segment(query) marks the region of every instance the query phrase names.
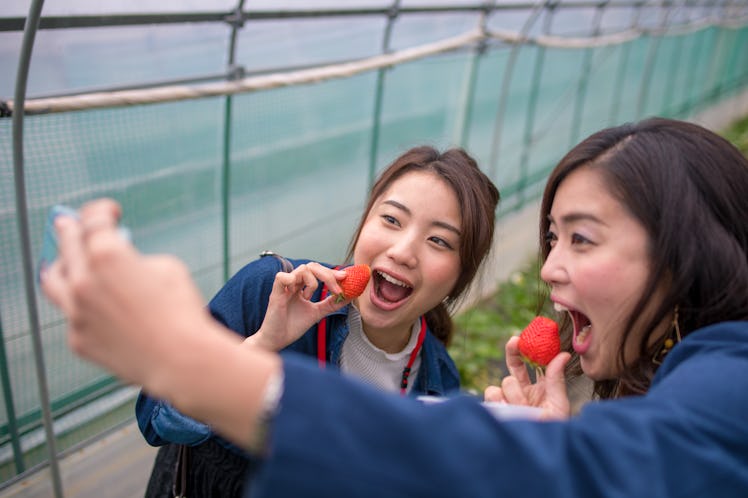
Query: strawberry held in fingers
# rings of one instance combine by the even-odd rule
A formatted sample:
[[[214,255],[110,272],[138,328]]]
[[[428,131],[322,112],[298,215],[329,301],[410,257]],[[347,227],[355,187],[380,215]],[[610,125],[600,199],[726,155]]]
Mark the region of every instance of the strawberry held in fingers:
[[[560,353],[560,338],[557,323],[551,319],[546,317],[539,316],[534,318],[522,332],[519,339],[518,347],[523,360],[531,366],[537,369],[544,369],[553,358]]]
[[[357,264],[344,269],[346,276],[340,283],[342,290],[342,292],[337,295],[337,302],[338,302],[348,299],[353,299],[361,295],[364,291],[371,277],[371,271],[369,266],[365,264]]]

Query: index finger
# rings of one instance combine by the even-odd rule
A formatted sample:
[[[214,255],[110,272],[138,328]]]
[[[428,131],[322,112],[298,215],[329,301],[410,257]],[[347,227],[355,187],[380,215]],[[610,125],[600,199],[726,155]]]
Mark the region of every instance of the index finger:
[[[316,262],[311,262],[306,265],[311,271],[315,278],[327,285],[330,294],[337,294],[343,291],[342,290],[338,281],[343,279],[346,273],[342,270],[337,270],[333,268],[329,268]]]
[[[510,374],[515,377],[522,387],[529,386],[531,382],[527,371],[527,367],[521,357],[519,350],[519,337],[515,336],[508,340],[505,347],[506,355],[506,364]]]
[[[67,280],[67,272],[63,267],[63,262],[60,255],[61,231],[65,230],[68,223],[74,222],[74,220],[61,222],[61,227],[59,230],[57,219],[59,216],[53,220],[51,229],[54,233],[54,256],[48,260],[43,255],[39,271],[39,282],[41,290],[47,298],[67,315],[72,311],[69,284]]]
[[[86,203],[80,207],[79,212],[80,219],[84,220],[84,224],[93,220],[93,224],[100,222],[115,225],[119,222],[121,215],[121,206],[115,201],[108,198],[101,198]]]
[[[78,281],[86,275],[88,268],[85,252],[83,245],[83,229],[81,223],[77,220],[69,216],[59,216],[54,220],[55,229],[58,235],[59,264],[60,268],[60,277],[68,283]]]

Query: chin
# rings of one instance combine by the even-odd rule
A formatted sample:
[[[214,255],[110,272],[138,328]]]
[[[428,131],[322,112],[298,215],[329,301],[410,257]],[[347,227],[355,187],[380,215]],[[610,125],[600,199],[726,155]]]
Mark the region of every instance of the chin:
[[[583,372],[587,377],[594,381],[605,380],[608,376],[604,373],[599,370],[595,365],[588,361],[586,361],[584,357],[580,357],[580,365]]]

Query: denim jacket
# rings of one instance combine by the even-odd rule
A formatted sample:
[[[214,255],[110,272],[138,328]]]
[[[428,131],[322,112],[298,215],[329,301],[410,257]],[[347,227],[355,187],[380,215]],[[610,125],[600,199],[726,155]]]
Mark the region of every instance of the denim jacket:
[[[247,337],[255,333],[262,324],[276,273],[282,270],[281,260],[274,257],[262,257],[247,264],[233,276],[209,303],[209,309],[213,317],[238,334]],[[165,401],[152,398],[141,391],[136,402],[136,417],[140,430],[148,443],[155,446],[171,443],[194,445],[200,444],[214,436],[209,426],[182,414]],[[421,363],[410,395],[444,395],[459,390],[459,375],[456,367],[443,344],[427,329],[421,352]],[[328,316],[327,364],[338,367],[343,344],[348,334],[347,317],[350,305]],[[317,324],[281,352],[290,351],[316,357],[317,351]],[[319,301],[321,293],[321,285],[312,297],[312,301]],[[296,267],[310,260],[288,260]],[[241,453],[236,447],[219,438],[220,443]]]

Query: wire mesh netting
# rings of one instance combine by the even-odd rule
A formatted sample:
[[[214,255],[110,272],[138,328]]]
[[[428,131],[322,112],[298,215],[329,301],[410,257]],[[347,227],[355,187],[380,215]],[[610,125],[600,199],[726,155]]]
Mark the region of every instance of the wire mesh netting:
[[[94,197],[109,196],[123,204],[124,219],[141,251],[173,253],[187,263],[207,298],[235,271],[265,249],[330,262],[342,261],[373,176],[400,153],[415,144],[466,147],[502,190],[501,216],[537,199],[547,173],[569,147],[596,129],[653,115],[683,118],[745,92],[748,85],[748,8],[740,3],[706,2],[446,2],[433,1],[380,2],[251,2],[251,10],[229,2],[172,2],[153,7],[151,2],[83,2],[49,6],[41,18],[28,73],[21,141],[9,115],[0,122],[0,275],[0,373],[4,384],[0,410],[0,480],[7,481],[57,456],[47,453],[32,334],[41,337],[54,431],[63,452],[130,417],[133,393],[96,368],[75,358],[67,348],[62,316],[44,300],[24,270],[35,263],[47,210],[56,203],[77,206]],[[6,114],[17,114],[16,68],[21,67],[24,31],[27,2],[11,2],[0,18],[0,95]],[[27,228],[31,250],[24,254],[21,227]],[[29,306],[28,289],[32,288],[39,307]],[[38,313],[39,330],[35,332],[29,313]]]

